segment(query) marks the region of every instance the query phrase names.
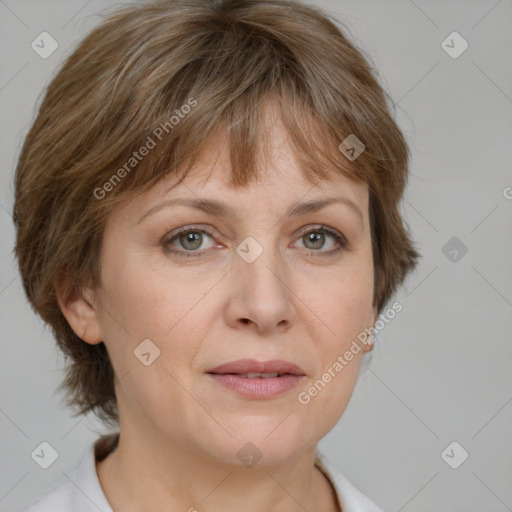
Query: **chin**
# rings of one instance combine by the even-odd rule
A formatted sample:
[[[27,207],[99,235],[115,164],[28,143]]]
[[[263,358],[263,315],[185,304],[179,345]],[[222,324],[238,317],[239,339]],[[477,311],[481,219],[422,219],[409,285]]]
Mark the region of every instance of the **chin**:
[[[272,466],[285,463],[292,459],[304,449],[315,444],[311,437],[292,421],[287,420],[283,421],[287,414],[265,416],[264,417],[246,416],[237,420],[239,421],[224,424],[226,428],[233,437],[227,435],[217,439],[215,456],[230,464],[251,466],[254,462],[260,466]]]

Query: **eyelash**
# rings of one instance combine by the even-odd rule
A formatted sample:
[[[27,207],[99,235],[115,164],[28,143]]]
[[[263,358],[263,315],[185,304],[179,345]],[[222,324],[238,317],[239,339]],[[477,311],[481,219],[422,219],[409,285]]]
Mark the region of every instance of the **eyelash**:
[[[311,228],[300,233],[298,240],[311,233],[320,233],[329,235],[338,243],[338,247],[329,251],[319,251],[309,250],[311,257],[326,257],[333,256],[344,250],[349,250],[350,248],[348,243],[345,237],[337,232],[322,225],[322,226]],[[196,228],[186,227],[182,228],[168,236],[164,238],[163,243],[165,250],[173,255],[184,258],[193,258],[202,257],[207,250],[200,251],[174,250],[169,248],[169,244],[182,235],[190,233],[206,233],[213,238],[213,233],[209,230],[202,226]]]

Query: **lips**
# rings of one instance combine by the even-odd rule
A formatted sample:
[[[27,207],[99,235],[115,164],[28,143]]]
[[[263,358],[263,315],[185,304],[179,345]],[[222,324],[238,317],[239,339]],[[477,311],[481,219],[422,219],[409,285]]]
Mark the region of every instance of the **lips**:
[[[208,370],[207,373],[224,375],[228,374],[237,375],[241,377],[252,378],[267,378],[278,377],[287,375],[304,376],[305,372],[301,367],[293,363],[287,361],[281,360],[257,361],[252,359],[243,359],[235,361],[229,362]]]

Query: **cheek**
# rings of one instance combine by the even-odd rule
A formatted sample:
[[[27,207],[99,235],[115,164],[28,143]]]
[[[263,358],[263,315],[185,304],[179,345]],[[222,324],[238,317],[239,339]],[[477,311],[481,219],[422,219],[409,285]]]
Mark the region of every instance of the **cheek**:
[[[141,260],[127,260],[109,268],[110,272],[105,272],[101,321],[106,343],[117,375],[122,381],[119,391],[125,401],[134,407],[144,409],[148,415],[155,417],[161,415],[161,403],[172,404],[184,410],[189,397],[178,383],[190,388],[188,370],[204,339],[209,333],[207,325],[208,312],[214,307],[209,292],[219,277],[213,275],[211,279],[198,279],[190,271],[182,272],[171,271],[166,268],[155,269]],[[159,354],[147,367],[135,355],[142,352],[139,347],[146,347],[145,352],[150,352],[150,359]],[[140,345],[146,339],[151,340],[152,344]]]
[[[363,351],[356,337],[368,326],[369,316],[372,311],[373,287],[373,270],[371,265],[358,264],[344,270],[332,275],[327,279],[316,280],[315,293],[309,295],[305,302],[314,313],[310,320],[309,327],[319,362],[315,377],[308,383],[309,389],[300,389],[308,394],[303,400],[309,400],[308,404],[299,403],[311,412],[308,416],[308,420],[316,424],[318,418],[322,418],[322,426],[326,434],[338,420],[348,404],[359,374]]]
[[[209,298],[215,292],[214,287],[220,277],[212,272],[207,276],[190,267],[177,270],[166,264],[164,257],[157,267],[151,262],[155,260],[142,253],[129,254],[123,261],[114,262],[106,251],[103,279],[104,287],[101,296],[101,322],[106,341],[117,354],[129,364],[133,350],[145,339],[150,339],[161,352],[163,362],[169,359],[171,354],[175,366],[178,360],[191,359],[208,330],[202,327],[208,317],[208,308],[212,308]]]
[[[310,281],[303,284],[316,292],[304,295],[309,298],[305,302],[316,316],[319,327],[325,334],[322,338],[331,352],[337,352],[350,345],[353,339],[368,326],[369,316],[372,310],[373,292],[373,271],[371,266],[358,265],[315,281],[315,286],[311,287]]]

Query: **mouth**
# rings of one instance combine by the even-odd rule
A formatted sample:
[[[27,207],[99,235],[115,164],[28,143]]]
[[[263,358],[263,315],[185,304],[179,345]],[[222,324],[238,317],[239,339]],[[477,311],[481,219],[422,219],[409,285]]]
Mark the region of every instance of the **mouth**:
[[[236,375],[240,377],[251,379],[258,378],[273,378],[280,377],[284,375],[291,375],[287,373],[271,372],[273,373],[259,373],[255,372],[257,373],[230,373],[220,374],[223,375]],[[215,374],[217,373],[213,373],[211,374]]]
[[[266,399],[274,397],[292,389],[305,377],[305,372],[296,364],[281,360],[276,360],[259,362],[255,360],[245,359],[223,364],[206,372],[216,383],[243,397],[254,399]]]
[[[282,360],[257,361],[253,359],[240,359],[240,360],[229,362],[208,370],[207,373],[216,374],[228,374],[244,376],[247,378],[272,378],[287,375],[303,376],[305,373],[301,367],[294,363]]]

